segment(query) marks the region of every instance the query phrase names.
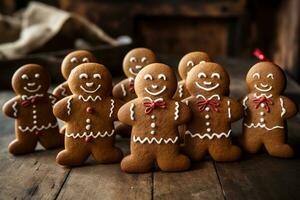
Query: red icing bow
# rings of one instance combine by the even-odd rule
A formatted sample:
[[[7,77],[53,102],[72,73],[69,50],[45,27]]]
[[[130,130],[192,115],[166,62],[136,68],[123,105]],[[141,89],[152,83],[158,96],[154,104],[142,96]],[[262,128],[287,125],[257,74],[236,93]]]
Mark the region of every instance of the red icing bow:
[[[258,48],[257,48],[253,51],[253,55],[257,58],[262,61],[269,61],[269,60],[262,51]]]
[[[262,103],[265,105],[265,109],[267,110],[268,113],[270,110],[270,105],[273,105],[273,101],[272,100],[267,98],[268,97],[263,96],[261,97],[253,100],[255,104],[255,108],[258,109],[258,108]]]
[[[33,97],[27,100],[22,100],[21,103],[22,106],[25,107],[29,106],[33,104],[37,104],[36,103],[45,101],[47,99],[44,97],[40,97],[34,96],[36,97]]]
[[[211,107],[212,110],[218,112],[219,112],[219,108],[218,107],[220,106],[220,102],[219,100],[209,99],[203,99],[198,101],[197,102],[198,109],[201,113],[207,106]]]
[[[133,93],[135,92],[134,87],[134,79],[129,79],[129,91]]]
[[[152,112],[155,108],[161,108],[163,109],[167,107],[166,104],[166,102],[165,101],[161,99],[161,100],[154,101],[150,101],[144,102],[144,106],[146,107],[145,109],[145,113],[148,114]]]

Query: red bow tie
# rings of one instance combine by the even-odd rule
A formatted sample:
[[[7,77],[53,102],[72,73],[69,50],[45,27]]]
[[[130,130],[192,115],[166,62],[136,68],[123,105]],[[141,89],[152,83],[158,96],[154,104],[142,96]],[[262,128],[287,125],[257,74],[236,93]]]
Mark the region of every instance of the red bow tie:
[[[267,98],[268,97],[263,96],[261,97],[253,100],[255,104],[255,108],[257,109],[263,102],[265,106],[265,108],[267,111],[268,113],[270,110],[270,105],[273,105],[273,101],[272,100]]]
[[[219,112],[219,108],[218,107],[220,106],[220,102],[219,100],[209,99],[205,99],[197,101],[198,110],[201,112],[208,106],[210,106],[211,107],[213,111]]]
[[[45,101],[47,99],[44,97],[40,97],[34,96],[36,97],[32,97],[32,98],[27,100],[23,100],[21,101],[21,105],[24,107],[31,106],[29,105],[35,104],[39,102]]]
[[[155,101],[150,101],[144,102],[144,106],[146,107],[145,109],[145,113],[148,114],[152,112],[155,108],[161,108],[163,109],[167,107],[166,104],[167,103],[163,100],[159,100]]]
[[[133,93],[135,92],[134,87],[134,79],[129,79],[129,91]]]

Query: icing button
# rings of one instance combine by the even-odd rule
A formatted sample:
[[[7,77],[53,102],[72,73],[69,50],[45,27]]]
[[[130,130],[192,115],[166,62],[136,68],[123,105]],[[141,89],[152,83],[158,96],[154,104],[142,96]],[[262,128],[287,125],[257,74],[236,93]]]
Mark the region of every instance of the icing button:
[[[153,115],[152,114],[151,119],[155,119],[155,115]]]
[[[86,130],[90,130],[91,129],[91,125],[86,125]]]
[[[37,124],[37,121],[35,120],[34,119],[33,124]]]
[[[155,128],[156,124],[155,126],[155,123],[151,123],[151,127],[154,128]]]
[[[35,131],[35,135],[40,135],[42,133],[39,131]]]
[[[210,124],[210,122],[206,122],[206,126],[209,126]]]
[[[92,114],[93,114],[94,110],[92,107],[87,107],[86,110],[87,113]]]
[[[86,119],[86,123],[90,123],[92,121],[89,119],[90,118]]]
[[[207,132],[211,132],[211,129],[209,128],[207,128]]]
[[[264,116],[264,112],[260,112],[260,115],[263,116]]]
[[[208,119],[211,117],[209,115],[205,115],[205,118]]]
[[[33,114],[36,114],[36,110],[33,110]]]
[[[264,118],[260,118],[260,122],[264,123],[262,122],[264,122]]]
[[[265,104],[263,103],[260,105],[263,109],[265,106]]]
[[[155,133],[155,131],[153,130],[150,132],[153,136]]]
[[[205,111],[209,111],[210,109],[211,108],[207,107],[206,106]]]
[[[38,117],[35,115],[33,115],[33,119],[36,119]]]

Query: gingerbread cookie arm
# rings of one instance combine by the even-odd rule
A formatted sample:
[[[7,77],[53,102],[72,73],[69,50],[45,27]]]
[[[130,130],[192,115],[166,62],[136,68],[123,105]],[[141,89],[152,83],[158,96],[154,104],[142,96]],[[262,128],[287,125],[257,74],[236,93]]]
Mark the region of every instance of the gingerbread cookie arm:
[[[289,98],[284,96],[280,96],[279,99],[279,101],[281,109],[281,116],[283,119],[287,119],[290,118],[296,114],[298,109],[297,108],[296,104],[290,99]]]
[[[117,84],[113,87],[112,93],[114,97],[122,100],[128,95],[128,92],[126,86],[126,82],[128,82],[128,79],[124,79],[126,80],[123,80]]]
[[[63,83],[59,85],[54,89],[53,94],[54,95],[58,97],[60,99],[65,98],[63,97],[69,96],[69,88],[67,82],[63,82]]]
[[[237,101],[233,99],[228,98],[226,101],[227,105],[227,112],[229,121],[232,122],[236,121],[242,118],[243,116],[243,112],[244,114],[243,110],[244,110],[242,105]]]
[[[53,107],[53,112],[56,117],[66,122],[69,120],[72,113],[72,111],[73,105],[72,107],[73,101],[73,96],[70,96],[66,97],[57,102]]]
[[[110,111],[109,116],[111,117],[113,121],[117,121],[118,119],[118,112],[121,107],[123,104],[124,103],[120,100],[116,98],[111,98]]]
[[[174,99],[181,99],[185,97],[186,96],[185,91],[186,93],[185,84],[185,80],[182,80],[178,82],[178,86],[176,92],[174,96]]]
[[[136,102],[134,101],[130,101],[121,107],[118,112],[118,117],[119,121],[123,122],[124,123],[132,126],[134,123],[136,119]]]
[[[189,107],[184,103],[177,101],[175,103],[174,118],[175,122],[176,121],[178,125],[184,124],[190,120],[191,116],[191,111]]]
[[[57,101],[58,103],[58,99],[59,100],[57,96],[55,96],[52,94],[48,93],[48,97],[51,104],[54,105]]]
[[[19,105],[20,106],[18,102],[19,98],[20,97],[15,97],[11,99],[4,104],[2,108],[4,114],[8,116],[9,117],[14,118],[18,118],[19,109]]]

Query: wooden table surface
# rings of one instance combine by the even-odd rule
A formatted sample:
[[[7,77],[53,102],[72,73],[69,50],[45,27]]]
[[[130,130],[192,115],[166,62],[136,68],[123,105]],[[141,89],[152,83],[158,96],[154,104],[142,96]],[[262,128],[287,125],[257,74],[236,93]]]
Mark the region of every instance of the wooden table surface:
[[[270,157],[263,152],[257,155],[244,155],[240,161],[229,163],[219,163],[212,161],[209,157],[204,161],[194,164],[189,171],[177,173],[165,173],[160,171],[143,174],[128,174],[121,172],[119,164],[107,165],[98,165],[90,158],[85,166],[70,169],[62,167],[55,163],[55,157],[60,150],[44,151],[40,146],[37,152],[27,155],[16,157],[8,153],[7,146],[14,137],[14,120],[5,117],[0,113],[0,199],[88,199],[202,199],[206,200],[213,199],[285,199],[300,199],[300,118],[299,114],[288,122],[289,128],[289,142],[293,144],[297,153],[296,157],[292,159],[282,159]],[[232,59],[224,59],[217,61],[229,70],[231,78],[231,96],[239,98],[246,94],[244,78],[248,69],[255,62]],[[300,87],[289,77],[286,95],[300,104]],[[0,91],[0,106],[15,94],[10,91]],[[128,154],[129,140],[117,138],[117,144]],[[241,121],[234,124],[233,132],[236,136],[241,133]],[[178,60],[171,60],[170,64],[174,66]]]

